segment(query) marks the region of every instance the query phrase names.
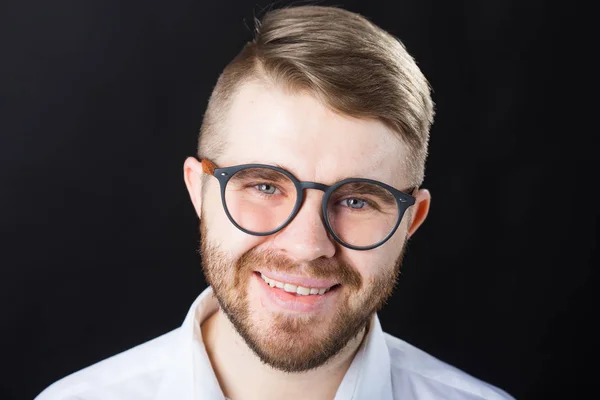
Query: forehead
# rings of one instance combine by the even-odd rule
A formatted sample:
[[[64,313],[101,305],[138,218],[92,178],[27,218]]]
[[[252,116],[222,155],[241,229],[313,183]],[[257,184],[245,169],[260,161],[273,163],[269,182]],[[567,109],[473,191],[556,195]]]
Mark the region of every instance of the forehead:
[[[379,121],[354,118],[338,114],[322,104],[312,95],[305,93],[291,93],[282,89],[257,82],[243,84],[234,97],[223,127],[227,143],[226,149],[219,161],[224,166],[248,163],[278,164],[292,172],[299,179],[331,184],[347,177],[365,177],[400,186],[405,183],[407,149],[396,134]]]

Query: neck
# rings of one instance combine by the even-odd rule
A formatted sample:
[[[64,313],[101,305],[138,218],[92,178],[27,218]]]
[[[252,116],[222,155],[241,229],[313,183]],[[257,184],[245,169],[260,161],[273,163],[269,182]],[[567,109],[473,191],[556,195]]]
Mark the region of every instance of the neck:
[[[247,400],[260,399],[265,400],[286,398],[303,399],[333,399],[337,390],[352,362],[365,335],[365,329],[348,343],[339,353],[322,366],[309,371],[298,373],[288,373],[274,369],[264,364],[250,349],[223,312],[219,310],[205,321],[201,327],[203,341],[212,365],[224,395],[233,400]]]

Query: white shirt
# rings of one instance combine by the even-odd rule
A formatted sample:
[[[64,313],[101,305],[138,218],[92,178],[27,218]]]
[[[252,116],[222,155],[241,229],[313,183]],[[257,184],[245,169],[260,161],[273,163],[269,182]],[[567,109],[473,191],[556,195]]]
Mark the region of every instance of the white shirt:
[[[209,286],[193,303],[181,327],[145,343],[74,373],[54,383],[37,396],[34,400],[225,400],[213,370],[202,340],[200,328],[202,322],[218,310],[218,304]],[[459,400],[487,400],[514,399],[504,391],[477,379],[437,359],[401,340],[383,332],[376,314],[372,319],[369,331],[339,387],[334,400],[367,399],[395,400],[432,399]]]

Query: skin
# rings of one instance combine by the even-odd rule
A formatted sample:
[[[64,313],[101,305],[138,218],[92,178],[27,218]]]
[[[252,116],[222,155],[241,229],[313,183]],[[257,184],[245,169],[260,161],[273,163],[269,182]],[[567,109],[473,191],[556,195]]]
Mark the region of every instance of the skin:
[[[340,321],[347,320],[356,322],[351,335],[336,342],[341,347],[326,362],[299,372],[285,372],[275,364],[267,366],[248,345],[248,340],[221,308],[201,325],[203,340],[224,395],[233,399],[279,399],[289,396],[293,398],[332,399],[364,337],[365,329],[358,315],[370,317],[391,293],[405,244],[426,218],[430,203],[430,193],[422,188],[415,193],[416,203],[403,219],[396,233],[383,246],[367,251],[356,251],[341,246],[328,235],[320,216],[322,191],[306,190],[304,203],[293,221],[277,234],[262,237],[245,234],[230,223],[223,209],[218,181],[214,178],[202,179],[202,166],[192,156],[184,162],[184,180],[202,226],[203,268],[222,305],[233,305],[228,311],[244,318],[256,343],[275,360],[286,356],[303,360],[326,339],[340,330]],[[277,87],[255,81],[243,85],[235,96],[228,116],[222,127],[226,151],[213,162],[222,167],[250,163],[281,165],[301,180],[331,184],[349,177],[362,177],[378,180],[400,189],[409,187],[405,164],[407,149],[395,133],[378,121],[352,118],[333,112],[309,94],[287,92]],[[284,270],[311,276],[328,264],[332,271],[349,271],[360,277],[361,287],[342,284],[330,304],[316,315],[306,316],[262,307],[258,280],[251,277],[252,265],[268,263]],[[290,320],[302,335],[290,336]]]

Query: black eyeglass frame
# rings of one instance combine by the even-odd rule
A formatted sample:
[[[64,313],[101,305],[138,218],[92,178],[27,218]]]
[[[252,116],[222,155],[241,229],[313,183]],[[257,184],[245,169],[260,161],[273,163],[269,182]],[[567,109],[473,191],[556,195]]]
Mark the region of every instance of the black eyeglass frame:
[[[295,218],[303,203],[305,189],[314,189],[323,191],[324,195],[322,199],[322,213],[321,217],[329,234],[341,245],[348,248],[361,251],[370,250],[380,246],[390,239],[397,230],[406,211],[409,207],[415,204],[415,197],[382,182],[365,178],[348,178],[329,186],[321,183],[299,180],[287,170],[270,165],[262,164],[245,164],[221,168],[217,167],[213,162],[207,159],[200,159],[204,172],[217,178],[220,184],[222,202],[225,213],[234,226],[245,233],[256,236],[267,236],[278,232],[284,228]],[[227,184],[232,176],[238,172],[249,168],[267,168],[283,174],[289,178],[295,186],[297,193],[296,203],[288,219],[277,228],[269,232],[261,233],[250,231],[240,226],[229,213],[225,196]],[[378,185],[389,191],[395,198],[399,210],[397,221],[390,233],[382,240],[370,246],[356,246],[345,242],[335,233],[328,220],[327,204],[332,193],[343,184],[362,182]],[[412,194],[416,188],[406,189]]]

